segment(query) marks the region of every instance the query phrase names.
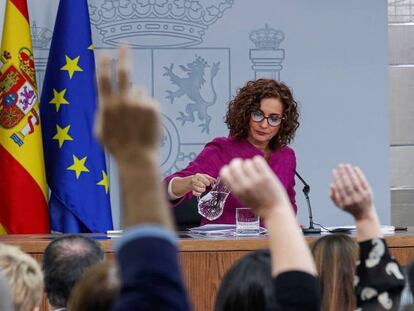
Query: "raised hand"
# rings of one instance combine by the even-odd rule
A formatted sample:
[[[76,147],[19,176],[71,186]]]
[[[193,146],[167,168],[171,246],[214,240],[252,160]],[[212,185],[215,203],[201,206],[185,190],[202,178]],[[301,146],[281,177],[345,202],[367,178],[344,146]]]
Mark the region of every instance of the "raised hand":
[[[126,159],[133,157],[138,153],[148,151],[157,152],[160,136],[160,125],[158,104],[152,99],[146,96],[143,91],[136,88],[131,91],[128,72],[131,68],[129,62],[126,47],[121,47],[119,51],[119,60],[117,73],[118,81],[117,85],[114,85],[111,80],[110,58],[106,57],[102,57],[100,61],[98,77],[99,81],[99,108],[97,112],[95,123],[95,133],[102,143],[114,156],[117,159],[121,158]]]
[[[145,96],[143,92],[138,90],[131,91],[128,73],[129,69],[127,51],[126,47],[121,47],[117,72],[118,81],[116,85],[111,81],[111,73],[109,57],[100,58],[99,87],[100,92],[99,105],[95,122],[95,131],[97,136],[103,144],[114,157],[118,165],[120,181],[123,197],[123,207],[121,215],[121,224],[125,227],[148,223],[161,225],[173,230],[173,222],[170,215],[162,186],[158,160],[157,156],[160,136],[160,124],[158,106],[155,101]]]
[[[274,208],[278,208],[291,207],[289,199],[283,186],[271,170],[263,157],[257,156],[252,159],[243,160],[239,159],[232,160],[229,165],[222,168],[220,175],[229,186],[234,194],[247,206],[255,210],[258,214],[266,217],[269,212]]]
[[[303,271],[316,276],[316,268],[308,246],[302,234],[299,230],[289,199],[283,186],[271,170],[263,157],[257,156],[252,159],[243,160],[239,159],[232,160],[229,165],[222,168],[220,176],[231,189],[235,195],[249,207],[255,210],[255,212],[264,217],[265,223],[267,227],[269,236],[269,246],[271,251],[272,263],[272,275],[276,276],[283,272],[290,271]]]
[[[352,166],[349,164],[340,164],[337,169],[333,169],[333,182],[331,186],[331,192],[330,196],[335,205],[353,215],[356,220],[359,220],[372,215],[375,211],[373,203],[373,196],[371,188],[362,171],[357,167]]]

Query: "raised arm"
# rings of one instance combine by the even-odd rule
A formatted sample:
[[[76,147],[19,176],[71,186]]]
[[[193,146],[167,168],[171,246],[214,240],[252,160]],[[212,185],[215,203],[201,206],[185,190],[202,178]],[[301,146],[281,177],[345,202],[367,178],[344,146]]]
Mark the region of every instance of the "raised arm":
[[[278,179],[269,168],[266,161],[262,157],[258,156],[247,160],[236,159],[222,169],[220,175],[230,187],[236,196],[248,206],[255,210],[265,221],[268,230],[272,264],[272,274],[274,278],[274,290],[276,300],[281,310],[320,311],[320,302],[319,285],[316,278],[316,268],[308,246],[297,223],[288,197],[284,188]]]
[[[173,230],[173,223],[167,208],[165,195],[162,188],[157,152],[159,147],[160,129],[160,121],[158,104],[150,98],[146,97],[143,91],[137,88],[131,90],[128,74],[129,65],[126,48],[120,48],[118,71],[118,86],[112,86],[109,57],[101,58],[99,75],[100,89],[100,105],[97,113],[95,131],[101,142],[114,157],[118,165],[123,200],[122,223],[124,227],[147,223],[157,224]]]
[[[363,173],[360,168],[352,166],[349,164],[340,164],[337,168],[333,170],[333,182],[331,185],[331,198],[337,207],[351,214],[354,218],[356,224],[358,241],[363,241],[378,238],[382,238],[382,234],[379,220],[373,201],[373,195],[372,190]]]
[[[360,169],[349,164],[340,164],[338,168],[333,170],[333,182],[331,186],[331,198],[337,207],[349,213],[354,217],[357,229],[357,238],[359,242],[360,256],[354,283],[357,302],[357,307],[361,310],[398,310],[400,294],[404,286],[404,276],[397,261],[391,256],[389,250],[381,232],[380,222],[373,201],[373,196],[371,188],[364,175]]]
[[[160,120],[157,105],[140,90],[131,91],[129,86],[127,52],[126,48],[120,48],[118,69],[118,86],[112,86],[109,59],[104,57],[100,64],[100,104],[96,119],[96,133],[103,144],[114,157],[118,165],[123,198],[122,223],[125,230],[122,238],[115,243],[116,254],[121,280],[121,291],[112,311],[141,310],[190,310],[180,268],[176,238],[172,219],[167,204],[159,170],[158,153],[160,133]]]
[[[260,216],[264,218],[269,234],[269,241],[272,258],[272,275],[276,276],[285,271],[302,271],[316,276],[316,270],[314,262],[308,246],[296,221],[291,205],[290,201],[283,186],[267,165],[266,161],[261,157],[257,156],[250,160],[235,159],[227,166],[222,169],[220,175],[231,188],[235,195],[249,207],[255,210]]]

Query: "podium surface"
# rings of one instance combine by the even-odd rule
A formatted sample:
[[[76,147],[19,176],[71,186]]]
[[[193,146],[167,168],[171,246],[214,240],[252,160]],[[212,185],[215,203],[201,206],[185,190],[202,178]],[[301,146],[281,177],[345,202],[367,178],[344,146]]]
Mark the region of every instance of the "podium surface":
[[[182,268],[188,291],[195,311],[213,310],[216,294],[223,276],[235,261],[249,252],[256,250],[268,248],[268,236],[246,237],[204,238],[197,238],[191,237],[185,232],[178,232],[179,236],[179,249]],[[9,235],[0,237],[0,242],[18,246],[24,251],[28,253],[41,262],[44,251],[49,242],[59,235]],[[414,227],[409,227],[407,231],[397,232],[391,235],[384,235],[392,254],[404,266],[414,259]],[[110,238],[105,234],[83,234],[99,241],[106,255],[110,260],[114,258],[114,254],[112,248],[115,238]],[[320,235],[310,235],[305,238],[310,243],[322,236]],[[45,299],[42,304],[41,310],[47,310]]]

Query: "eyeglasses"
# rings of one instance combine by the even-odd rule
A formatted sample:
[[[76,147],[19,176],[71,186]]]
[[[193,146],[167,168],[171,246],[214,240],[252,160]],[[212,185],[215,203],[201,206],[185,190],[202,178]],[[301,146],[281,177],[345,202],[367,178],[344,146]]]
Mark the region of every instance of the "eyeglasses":
[[[251,117],[252,121],[259,123],[266,119],[270,127],[276,127],[281,124],[281,123],[284,118],[276,114],[272,114],[267,117],[265,117],[263,113],[260,111],[254,111],[251,113]]]

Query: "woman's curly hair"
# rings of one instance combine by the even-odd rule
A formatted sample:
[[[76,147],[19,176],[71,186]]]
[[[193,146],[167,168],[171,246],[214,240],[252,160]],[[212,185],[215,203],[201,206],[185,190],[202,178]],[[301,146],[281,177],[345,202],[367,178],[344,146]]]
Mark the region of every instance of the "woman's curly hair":
[[[234,99],[230,101],[225,119],[227,126],[230,131],[230,136],[239,139],[247,139],[249,132],[249,124],[251,113],[260,109],[260,103],[262,99],[269,98],[276,98],[281,100],[283,107],[283,119],[278,132],[276,136],[271,139],[269,143],[269,148],[273,151],[289,144],[293,139],[296,131],[299,126],[299,110],[297,102],[294,99],[291,91],[288,86],[281,82],[270,79],[260,79],[253,81],[249,81],[245,86],[240,89]]]

